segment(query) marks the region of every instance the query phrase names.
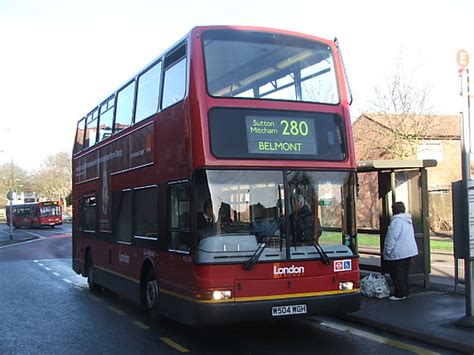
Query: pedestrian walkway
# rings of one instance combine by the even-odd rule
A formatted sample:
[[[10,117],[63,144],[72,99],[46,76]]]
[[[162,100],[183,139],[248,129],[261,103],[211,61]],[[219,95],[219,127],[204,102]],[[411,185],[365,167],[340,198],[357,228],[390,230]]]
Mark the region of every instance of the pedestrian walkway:
[[[391,301],[387,298],[382,299],[362,297],[362,304],[360,310],[351,314],[344,316],[344,318],[357,323],[411,338],[427,343],[474,355],[474,328],[468,328],[455,325],[459,319],[466,315],[465,296],[454,292],[454,281],[448,286],[450,280],[443,280],[438,285],[432,280],[430,289],[426,290],[415,286],[412,287],[410,297],[402,301]]]
[[[6,225],[8,224],[2,223],[0,223],[0,247],[12,244],[23,242],[30,240],[37,239],[38,237],[31,234],[29,234],[25,232],[20,229],[13,229],[12,238],[10,236],[10,227]]]

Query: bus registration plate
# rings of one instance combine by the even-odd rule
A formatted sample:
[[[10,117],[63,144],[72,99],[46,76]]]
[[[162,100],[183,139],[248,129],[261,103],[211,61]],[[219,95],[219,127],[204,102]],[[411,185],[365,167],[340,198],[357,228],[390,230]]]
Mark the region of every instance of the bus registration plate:
[[[300,304],[302,305],[298,305],[280,306],[272,307],[272,316],[274,317],[281,316],[285,316],[297,314],[306,314],[307,312],[307,306],[304,304]]]

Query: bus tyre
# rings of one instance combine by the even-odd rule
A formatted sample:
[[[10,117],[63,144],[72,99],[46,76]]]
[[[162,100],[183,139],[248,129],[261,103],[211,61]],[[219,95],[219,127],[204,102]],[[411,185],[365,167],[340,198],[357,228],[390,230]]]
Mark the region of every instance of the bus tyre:
[[[87,281],[89,288],[92,292],[99,292],[101,289],[101,287],[97,284],[94,282],[94,270],[93,263],[91,258],[88,258],[87,267]]]
[[[154,271],[150,270],[147,275],[144,287],[144,305],[148,314],[154,318],[158,318],[159,293],[158,279],[157,281]]]

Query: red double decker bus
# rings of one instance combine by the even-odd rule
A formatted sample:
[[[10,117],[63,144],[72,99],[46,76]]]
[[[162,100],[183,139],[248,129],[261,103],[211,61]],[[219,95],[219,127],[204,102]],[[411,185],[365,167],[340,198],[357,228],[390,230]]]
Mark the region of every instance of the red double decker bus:
[[[87,278],[91,289],[107,288],[145,306],[149,310],[188,324],[231,322],[289,316],[342,313],[357,310],[360,305],[359,266],[354,212],[355,160],[345,76],[338,48],[334,42],[299,33],[261,28],[215,26],[196,28],[102,102],[78,122],[73,158],[73,193],[75,216],[73,223],[73,269]]]
[[[60,203],[57,201],[46,201],[42,202],[34,202],[21,204],[17,204],[12,206],[6,206],[7,224],[10,226],[11,221],[9,216],[12,216],[13,222],[13,227],[18,228],[24,227],[31,228],[39,228],[47,226],[53,228],[58,225],[62,225],[62,209]]]

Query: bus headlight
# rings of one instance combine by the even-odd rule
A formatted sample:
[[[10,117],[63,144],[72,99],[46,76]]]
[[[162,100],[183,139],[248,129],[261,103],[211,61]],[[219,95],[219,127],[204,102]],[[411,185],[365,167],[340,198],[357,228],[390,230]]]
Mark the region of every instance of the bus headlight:
[[[354,288],[354,283],[350,281],[346,282],[340,282],[339,285],[339,290],[345,290],[343,291],[349,290],[353,290]]]
[[[214,301],[218,301],[227,300],[232,298],[232,291],[228,290],[214,290],[212,294],[212,298]]]

